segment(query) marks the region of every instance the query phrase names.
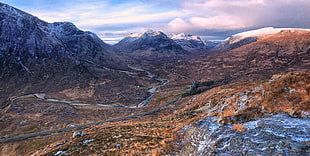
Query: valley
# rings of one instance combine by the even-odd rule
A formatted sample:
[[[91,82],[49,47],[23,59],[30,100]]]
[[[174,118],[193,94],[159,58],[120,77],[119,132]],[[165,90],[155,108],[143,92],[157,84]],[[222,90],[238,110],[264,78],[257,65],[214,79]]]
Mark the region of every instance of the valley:
[[[5,4],[0,3],[0,139],[0,155],[145,155],[310,155],[310,29],[284,28],[269,27],[236,34],[231,36],[222,42],[205,41],[199,37],[183,33],[167,35],[160,31],[148,30],[143,33],[127,35],[115,45],[109,45],[102,41],[96,34],[78,29],[73,23],[67,22],[48,23],[27,13]]]

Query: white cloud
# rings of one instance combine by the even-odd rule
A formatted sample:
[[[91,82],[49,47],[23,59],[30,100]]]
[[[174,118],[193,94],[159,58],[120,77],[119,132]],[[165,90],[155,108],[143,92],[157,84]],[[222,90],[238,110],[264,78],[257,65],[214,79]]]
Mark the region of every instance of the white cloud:
[[[246,27],[242,24],[241,20],[235,17],[225,16],[215,16],[213,17],[192,17],[191,16],[190,21],[192,25],[201,29],[238,29]]]
[[[168,23],[168,31],[175,32],[182,32],[186,31],[192,27],[193,26],[189,23],[185,21],[181,18],[176,18],[174,19]]]
[[[299,23],[298,25],[310,26],[310,23],[305,22],[309,19],[310,4],[308,0],[242,0],[211,0],[207,1],[197,0],[192,1],[188,1],[183,4],[183,8],[189,11],[193,17],[201,17],[201,19],[208,19],[212,21],[217,22],[217,27],[221,29],[234,29],[248,27],[255,27],[271,25],[276,26],[287,26],[292,25]],[[295,19],[295,23],[290,22],[292,18]],[[206,20],[201,20],[204,22]]]
[[[225,32],[230,31],[236,31],[242,29],[263,27],[267,26],[282,27],[297,27],[310,28],[310,5],[309,0],[174,0],[176,1],[166,0],[153,1],[147,0],[141,0],[125,1],[121,2],[109,0],[93,0],[89,1],[77,0],[59,2],[55,8],[51,8],[50,3],[40,7],[32,7],[35,9],[26,9],[31,13],[49,22],[62,21],[70,21],[77,25],[80,29],[93,31],[104,37],[109,37],[108,34],[121,35],[126,32],[135,31],[143,31],[149,28],[160,30],[168,33],[173,32],[178,32],[199,33],[207,31],[211,33],[213,31],[219,34],[219,31]],[[111,33],[101,33],[104,31],[111,31]],[[199,35],[210,35],[204,33]],[[41,3],[45,4],[45,0]],[[123,33],[118,32],[123,30]]]
[[[90,25],[91,26],[109,25],[126,24],[130,24],[149,23],[153,23],[165,21],[175,17],[180,14],[179,13],[178,11],[174,11],[155,13],[146,13],[137,11],[133,12],[128,11],[124,11],[124,12],[117,13],[113,13],[113,15],[111,16],[102,16],[98,18],[89,18],[88,20],[84,20],[77,23],[78,24],[84,26]]]

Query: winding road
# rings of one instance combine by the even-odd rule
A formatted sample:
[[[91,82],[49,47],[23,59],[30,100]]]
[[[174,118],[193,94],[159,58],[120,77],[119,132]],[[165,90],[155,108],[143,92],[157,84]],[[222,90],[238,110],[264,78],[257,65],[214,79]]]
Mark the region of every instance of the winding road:
[[[51,98],[47,98],[45,93],[37,93],[16,97],[10,100],[10,102],[12,102],[19,99],[31,97],[39,98],[39,99],[50,102],[56,102],[69,104],[75,106],[95,106],[109,108],[138,108],[147,106],[149,102],[157,91],[157,89],[163,86],[164,86],[170,82],[171,81],[167,79],[157,78],[157,76],[146,70],[139,68],[134,67],[130,65],[128,65],[129,68],[133,70],[146,73],[146,77],[153,79],[154,79],[160,82],[159,84],[154,85],[146,91],[150,94],[146,99],[145,99],[139,103],[133,106],[116,106],[101,104],[82,103],[63,100]],[[124,73],[130,76],[134,75],[138,75],[135,73],[127,71],[115,69],[110,68],[102,65],[98,65],[97,63],[87,60],[83,59],[80,59],[80,60],[104,69],[107,70],[115,72]]]
[[[150,111],[138,114],[122,117],[106,120],[81,125],[69,127],[67,128],[58,129],[47,131],[35,133],[23,135],[13,137],[3,138],[0,139],[0,143],[4,143],[8,142],[21,140],[29,138],[34,137],[51,134],[54,133],[71,130],[79,128],[83,128],[86,127],[103,123],[112,122],[127,119],[142,116],[150,114],[156,112],[165,107],[177,101],[183,97],[180,96],[165,104]]]
[[[13,98],[14,99],[10,99],[10,102],[23,98],[34,97],[41,99],[46,101],[59,102],[65,103],[73,105],[94,105],[104,107],[117,108],[115,107],[124,108],[137,108],[146,106],[153,96],[157,91],[156,90],[161,87],[164,86],[170,82],[170,80],[166,79],[156,78],[157,76],[152,74],[148,71],[143,69],[137,68],[130,65],[128,65],[128,67],[134,70],[147,73],[147,77],[152,78],[156,80],[162,82],[158,84],[153,86],[148,91],[150,94],[150,96],[135,106],[134,107],[112,106],[100,104],[77,103],[75,103],[68,101],[63,100],[53,99],[46,98],[46,94],[42,93],[31,94]],[[0,138],[0,143],[4,143],[14,141],[21,140],[29,138],[61,132],[75,129],[82,128],[103,123],[118,121],[131,118],[147,115],[156,112],[165,107],[169,105],[174,103],[182,98],[182,96],[179,96],[174,99],[161,106],[158,107],[150,111],[138,114],[122,117],[96,122],[85,124],[70,127],[59,129],[52,130],[41,132],[23,135],[5,138]],[[97,66],[107,70],[119,72],[124,73],[130,75],[136,75],[136,73],[125,71],[113,69],[100,65],[88,60],[83,60],[89,63]],[[181,75],[173,73],[172,74],[187,78],[194,84],[194,80],[188,77]],[[165,69],[164,69],[166,73],[171,73]]]

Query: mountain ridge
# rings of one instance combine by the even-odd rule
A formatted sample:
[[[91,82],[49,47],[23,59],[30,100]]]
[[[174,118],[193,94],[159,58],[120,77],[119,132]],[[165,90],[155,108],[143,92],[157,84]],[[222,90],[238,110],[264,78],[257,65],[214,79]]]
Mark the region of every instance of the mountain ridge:
[[[156,57],[166,57],[185,54],[183,53],[187,52],[178,44],[171,39],[165,34],[163,32],[151,30],[146,31],[146,32],[138,34],[129,34],[118,43],[113,46],[116,51],[123,54],[128,55],[128,54],[135,57],[142,57],[150,59],[156,59]]]
[[[47,23],[32,15],[0,2],[0,76],[1,78],[0,83],[3,89],[0,89],[1,95],[0,103],[3,103],[7,96],[12,96],[12,93],[26,94],[36,91],[49,91],[67,88],[84,83],[96,79],[95,75],[91,74],[86,64],[80,58],[99,61],[103,64],[108,64],[112,66],[122,66],[122,60],[113,52],[109,50],[107,45],[96,35],[90,32],[85,32],[79,29],[73,24],[69,22],[61,22]]]
[[[228,50],[237,48],[244,45],[252,43],[265,38],[269,36],[275,35],[275,34],[283,32],[293,32],[300,31],[309,32],[310,30],[310,29],[294,28],[279,28],[269,27],[266,27],[262,28],[243,32],[235,34],[227,38],[220,44],[215,47],[216,49],[223,50]]]
[[[79,30],[74,24],[67,22],[46,23],[37,18],[9,7],[5,13],[0,2],[0,61],[0,155],[192,155],[241,155],[254,154],[269,155],[305,155],[310,152],[310,76],[310,32],[283,30],[268,35],[270,28],[256,34],[257,30],[232,37],[227,47],[199,52],[189,52],[162,32],[150,30],[142,34],[130,34],[118,45],[109,47],[97,36],[90,32]],[[187,39],[185,34],[177,39]]]

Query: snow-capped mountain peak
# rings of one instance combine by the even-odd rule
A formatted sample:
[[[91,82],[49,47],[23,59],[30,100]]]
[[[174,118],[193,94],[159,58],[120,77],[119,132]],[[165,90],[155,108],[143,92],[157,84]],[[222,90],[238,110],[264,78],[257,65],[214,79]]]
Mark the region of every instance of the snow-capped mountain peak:
[[[234,49],[244,45],[249,44],[270,36],[286,31],[293,33],[293,32],[304,31],[310,31],[310,29],[306,29],[290,28],[278,28],[270,27],[266,27],[264,28],[259,29],[243,32],[239,33],[231,36],[224,40],[221,44],[216,47],[219,49]]]
[[[131,33],[127,35],[126,34],[125,38],[128,37],[137,37],[138,38],[142,36],[142,33]]]
[[[230,40],[234,42],[237,42],[243,39],[251,37],[261,37],[278,33],[282,31],[290,31],[292,32],[300,30],[303,31],[310,31],[310,29],[306,29],[288,28],[279,28],[269,27],[265,27],[260,29],[248,31],[240,33],[233,35],[225,40]]]
[[[173,39],[176,43],[180,45],[185,49],[189,50],[196,49],[207,49],[207,44],[198,36],[196,36],[184,33],[174,34],[176,33],[172,33],[168,35],[169,37],[169,38]]]
[[[143,38],[152,37],[160,35],[164,35],[167,36],[165,34],[159,31],[155,31],[151,29],[149,29],[144,33],[143,34],[141,37]]]
[[[198,36],[196,36],[184,33],[174,34],[176,33],[172,33],[168,35],[171,39],[175,40],[180,39],[189,40],[193,40],[202,41],[200,37]]]

